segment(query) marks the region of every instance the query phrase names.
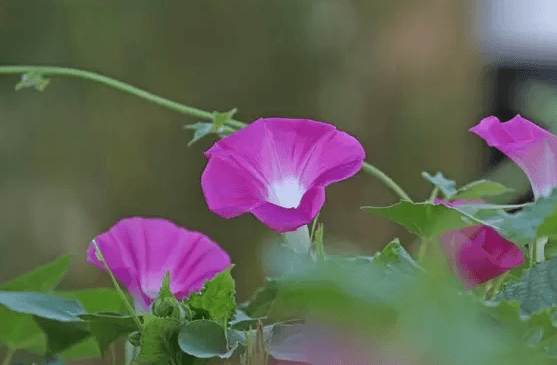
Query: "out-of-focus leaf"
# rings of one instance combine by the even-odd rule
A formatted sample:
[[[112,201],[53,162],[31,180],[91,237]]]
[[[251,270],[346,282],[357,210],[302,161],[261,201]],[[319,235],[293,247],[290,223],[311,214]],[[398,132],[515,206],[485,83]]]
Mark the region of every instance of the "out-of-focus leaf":
[[[423,177],[430,182],[435,186],[439,188],[439,189],[444,195],[446,199],[450,199],[450,198],[457,193],[456,184],[453,180],[450,180],[443,176],[442,172],[439,172],[434,176],[429,175],[427,172],[422,172],[422,177]]]
[[[39,91],[43,91],[50,82],[50,80],[43,77],[42,73],[35,71],[34,71],[23,74],[21,77],[21,81],[15,86],[15,91],[19,90],[23,88],[33,87]]]
[[[470,183],[458,189],[456,194],[452,196],[451,200],[460,199],[480,199],[486,196],[493,196],[500,195],[505,193],[515,191],[512,189],[507,187],[500,183],[489,180],[479,180]]]
[[[464,212],[441,204],[419,203],[414,203],[406,201],[402,201],[389,207],[362,207],[362,209],[372,214],[382,216],[395,222],[403,226],[409,231],[425,238],[433,238],[446,231],[482,223],[488,224],[484,222],[480,222]]]
[[[272,303],[276,296],[279,290],[279,283],[276,279],[267,278],[265,284],[261,287],[256,290],[250,299],[246,302],[241,304],[240,307],[247,315],[253,318],[258,317],[262,317],[266,316],[270,308]]]
[[[525,271],[521,282],[517,283],[511,283],[505,287],[500,296],[510,300],[515,300],[519,302],[522,310],[527,314],[531,314],[542,308],[557,305],[557,259],[542,263],[533,268]]]
[[[0,306],[0,343],[5,343],[9,342],[11,346],[17,349],[23,349],[38,353],[44,353],[46,350],[46,337],[31,316],[11,311],[4,307]],[[0,290],[11,291],[42,291],[47,292],[53,290],[67,272],[70,261],[70,256],[66,255],[61,257],[49,264],[36,268],[36,269],[0,286]]]

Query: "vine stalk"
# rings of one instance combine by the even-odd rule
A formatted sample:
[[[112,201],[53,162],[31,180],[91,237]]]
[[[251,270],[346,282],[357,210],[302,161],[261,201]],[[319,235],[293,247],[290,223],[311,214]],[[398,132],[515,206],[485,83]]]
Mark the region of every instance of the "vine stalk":
[[[131,85],[97,73],[78,69],[50,66],[38,66],[14,65],[12,66],[0,66],[0,74],[25,74],[34,73],[41,76],[53,75],[74,77],[82,79],[89,80],[126,92],[171,110],[187,115],[207,120],[214,120],[214,114],[209,112],[185,105],[154,94],[147,91]],[[403,200],[412,201],[402,188],[383,172],[374,166],[366,162],[363,162],[362,171],[378,178],[398,196]],[[240,129],[248,125],[235,119],[227,119],[225,123],[229,126],[235,128]]]

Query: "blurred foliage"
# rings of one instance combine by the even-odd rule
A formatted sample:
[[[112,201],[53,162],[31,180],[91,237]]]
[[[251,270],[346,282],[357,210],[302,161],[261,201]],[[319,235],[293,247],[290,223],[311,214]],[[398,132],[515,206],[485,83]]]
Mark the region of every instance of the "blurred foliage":
[[[238,108],[237,118],[247,122],[263,116],[303,117],[330,122],[361,139],[369,160],[399,182],[412,196],[427,196],[431,186],[419,176],[422,170],[445,172],[460,184],[477,175],[478,147],[483,143],[465,131],[483,116],[484,79],[479,58],[465,39],[470,4],[463,0],[401,0],[358,2],[232,0],[224,2],[99,0],[63,1],[0,0],[0,64],[58,65],[91,70],[119,79],[177,101],[211,111]],[[194,133],[182,130],[183,125],[199,122],[119,92],[82,80],[54,77],[42,94],[29,87],[14,91],[19,78],[0,74],[0,200],[0,283],[67,252],[75,257],[68,276],[61,288],[110,286],[107,277],[85,262],[85,249],[91,238],[124,216],[162,216],[190,229],[205,232],[233,256],[238,299],[243,302],[264,279],[258,246],[262,241],[275,242],[279,239],[252,217],[246,216],[226,221],[207,211],[199,183],[205,163],[202,153],[212,145],[209,138],[186,148]],[[374,218],[358,209],[361,205],[386,206],[397,201],[377,180],[361,175],[328,188],[327,202],[320,217],[328,232],[325,246],[333,251],[372,253],[395,234],[407,245],[411,236],[380,217]]]

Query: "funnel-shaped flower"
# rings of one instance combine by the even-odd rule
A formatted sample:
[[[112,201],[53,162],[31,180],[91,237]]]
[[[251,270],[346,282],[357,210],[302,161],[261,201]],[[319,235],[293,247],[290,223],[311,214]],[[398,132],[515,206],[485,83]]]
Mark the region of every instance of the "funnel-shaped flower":
[[[146,312],[157,295],[166,272],[170,271],[170,289],[178,300],[188,296],[190,292],[200,290],[203,286],[205,280],[210,280],[219,272],[224,270],[230,266],[231,262],[228,254],[202,233],[188,231],[164,219],[134,217],[121,220],[108,231],[96,237],[95,241],[98,245],[109,267],[117,279],[125,285],[139,307]],[[105,269],[104,264],[97,259],[94,244],[90,243],[87,254],[87,260],[101,269]]]
[[[557,136],[554,135],[531,122],[518,115],[508,122],[502,123],[495,117],[491,116],[484,119],[477,125],[469,130],[484,139],[489,146],[495,147],[505,154],[523,170],[531,182],[535,198],[548,196],[557,185]]]
[[[493,228],[485,226],[473,226],[444,232],[439,238],[443,251],[449,259],[455,273],[463,283],[466,289],[471,289],[477,285],[496,277],[523,263],[524,259],[523,253],[516,245],[500,236]],[[477,204],[479,201],[467,200],[457,200],[449,203],[436,199],[435,203],[455,207],[466,204]]]
[[[353,176],[361,169],[365,153],[360,143],[353,137],[328,124],[310,120],[275,118],[264,118],[256,121],[246,127],[219,141],[205,153],[208,163],[202,175],[202,187],[209,209],[225,218],[232,218],[248,212],[276,231],[281,232],[292,231],[312,221],[325,202],[325,186]]]

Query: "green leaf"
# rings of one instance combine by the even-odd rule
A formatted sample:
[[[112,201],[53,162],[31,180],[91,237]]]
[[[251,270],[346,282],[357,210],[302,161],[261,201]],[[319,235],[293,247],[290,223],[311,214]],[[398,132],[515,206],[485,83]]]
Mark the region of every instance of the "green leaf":
[[[439,188],[442,193],[444,194],[446,199],[450,199],[454,195],[457,193],[456,184],[453,180],[448,180],[450,179],[445,178],[441,172],[439,172],[434,176],[429,175],[427,172],[422,172],[422,176],[430,182],[435,186]]]
[[[61,321],[35,316],[34,319],[42,330],[47,336],[47,353],[58,354],[79,343],[90,336],[90,333],[87,326],[87,323],[75,321]]]
[[[486,196],[493,196],[500,195],[505,193],[514,191],[514,189],[509,188],[499,183],[493,181],[487,180],[479,180],[470,183],[458,189],[457,193],[453,196],[452,196],[451,200],[460,199],[480,199]]]
[[[549,196],[537,199],[534,203],[526,205],[520,212],[513,214],[509,214],[502,211],[489,211],[481,212],[475,216],[491,225],[495,227],[501,235],[519,245],[523,246],[532,242],[538,237],[544,236],[551,237],[557,237],[557,206],[557,188]]]
[[[11,346],[17,349],[22,349],[38,353],[44,353],[46,350],[46,337],[31,316],[18,313],[11,311],[4,307],[0,306],[0,343],[10,343]],[[0,290],[15,291],[52,291],[66,273],[70,262],[70,256],[66,255],[49,264],[36,268],[36,269],[0,286]]]
[[[509,300],[515,300],[519,302],[522,310],[530,315],[542,308],[549,307],[557,304],[557,259],[549,261],[541,263],[532,269],[526,270],[520,283],[512,283],[506,286],[499,297],[503,297]]]
[[[37,71],[32,71],[22,75],[21,80],[15,87],[16,92],[22,88],[34,87],[37,91],[43,91],[50,81],[49,79],[45,79],[41,73]]]
[[[81,341],[90,335],[84,322],[78,316],[84,313],[83,309],[78,302],[66,299],[57,298],[47,294],[32,292],[18,292],[4,291],[0,293],[0,304],[15,312],[32,315],[37,324],[46,335],[47,341],[47,351],[50,353],[58,353]]]
[[[512,300],[500,300],[499,302],[482,302],[486,309],[485,314],[498,322],[492,325],[505,325],[506,330],[512,329],[526,342],[531,346],[536,347],[541,350],[544,350],[555,345],[557,341],[557,328],[553,323],[553,319],[557,311],[557,307],[548,307],[542,308],[530,314],[523,314],[518,301]]]
[[[208,318],[218,322],[223,323],[233,316],[236,309],[235,296],[235,282],[230,272],[234,265],[231,265],[230,267],[214,276],[212,280],[206,281],[204,286],[200,293],[192,293],[189,298],[184,299],[184,303],[188,305],[194,311],[202,314],[206,314]]]
[[[235,108],[227,112],[221,113],[217,112],[213,112],[214,118],[213,126],[212,131],[215,132],[224,127],[225,127],[226,122],[232,118],[237,111],[237,109]]]
[[[190,355],[200,358],[210,358],[214,357],[229,358],[233,353],[237,345],[229,348],[225,330],[222,326],[215,322],[203,319],[192,321],[182,325],[178,335],[178,342],[181,350]]]
[[[94,336],[98,344],[101,356],[103,356],[108,346],[122,336],[126,335],[138,330],[138,328],[133,318],[129,316],[112,313],[97,313],[93,314],[86,314],[79,316],[88,323],[89,332]]]
[[[464,227],[474,224],[480,224],[477,219],[460,210],[454,209],[441,204],[436,205],[428,203],[414,203],[406,201],[402,201],[394,205],[386,207],[362,207],[366,212],[376,215],[382,216],[395,222],[403,226],[409,231],[425,238],[432,238],[437,236],[446,231]]]
[[[44,318],[62,322],[82,321],[78,316],[85,313],[83,309],[78,302],[72,300],[57,298],[47,294],[31,292],[14,292],[2,291],[0,294],[0,304],[15,312],[34,315]]]
[[[216,134],[221,137],[227,136],[235,132],[235,130],[228,126],[222,126],[215,129],[214,124],[205,122],[196,122],[196,123],[184,126],[185,130],[186,129],[194,130],[194,134],[193,139],[189,142],[187,146],[189,147],[199,140],[210,134]]]
[[[266,316],[279,290],[279,283],[276,279],[267,278],[264,285],[256,290],[250,299],[246,302],[241,304],[240,307],[248,316],[253,317],[262,317]]]
[[[88,313],[103,312],[110,312],[124,314],[128,313],[120,295],[117,290],[110,288],[97,288],[95,289],[87,289],[65,292],[55,292],[54,295],[58,297],[77,300]],[[101,357],[100,343],[98,339],[92,336],[66,350],[59,355],[66,359],[81,359]],[[90,331],[93,332],[93,330],[90,325]],[[105,341],[103,338],[101,341]]]
[[[176,334],[180,326],[180,323],[174,319],[157,317],[147,313],[144,316],[144,327],[141,339],[141,351],[139,357],[141,361],[155,365],[169,363],[174,357],[176,352],[174,348],[172,339]]]

